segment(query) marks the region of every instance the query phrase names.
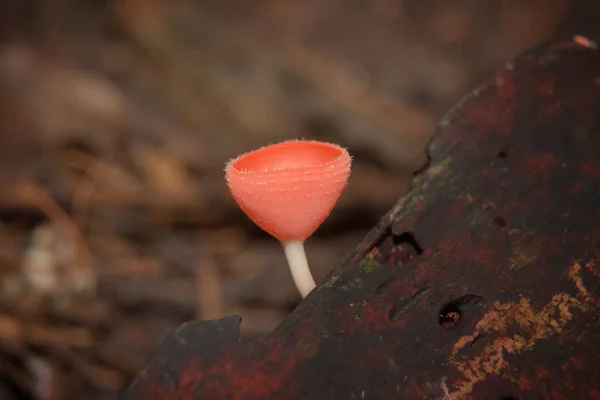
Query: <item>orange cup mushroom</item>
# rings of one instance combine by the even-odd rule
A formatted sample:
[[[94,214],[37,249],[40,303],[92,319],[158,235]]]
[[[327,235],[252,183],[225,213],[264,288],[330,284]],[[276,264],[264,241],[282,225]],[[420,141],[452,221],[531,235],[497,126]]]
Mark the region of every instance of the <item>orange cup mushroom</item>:
[[[225,169],[227,183],[233,197],[243,212],[259,227],[280,241],[284,249],[294,282],[303,298],[316,286],[308,265],[304,248],[304,241],[311,236],[329,215],[347,184],[351,169],[351,157],[346,149],[334,144],[324,142],[307,140],[292,140],[264,147],[244,154],[228,162]]]

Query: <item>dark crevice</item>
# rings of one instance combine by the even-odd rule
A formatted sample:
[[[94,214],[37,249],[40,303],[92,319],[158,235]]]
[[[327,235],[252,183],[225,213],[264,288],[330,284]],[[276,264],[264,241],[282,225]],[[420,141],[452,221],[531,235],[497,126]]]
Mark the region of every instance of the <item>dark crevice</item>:
[[[485,299],[481,296],[469,294],[469,295],[462,296],[443,305],[439,311],[438,316],[438,323],[443,329],[450,330],[454,329],[459,323],[465,308],[471,305],[477,305]]]
[[[484,335],[480,333],[476,335],[470,343],[470,346],[473,347],[474,347],[479,343],[485,338],[485,335]]]
[[[381,295],[385,293],[390,285],[394,282],[394,279],[393,278],[389,278],[387,279],[376,287],[376,289],[375,289],[377,294]]]
[[[505,228],[507,227],[507,223],[506,219],[500,216],[495,216],[493,219],[494,224],[495,224],[501,228]]]
[[[507,149],[500,149],[502,150],[498,151],[497,156],[499,158],[506,158],[508,156],[508,152]]]
[[[461,309],[454,304],[450,304],[443,307],[439,314],[438,322],[441,327],[447,330],[452,329],[458,325],[460,319],[461,313]]]
[[[426,158],[424,162],[413,172],[413,177],[420,175],[427,170],[427,169],[430,165],[432,160],[429,149],[428,147],[425,152],[425,156]]]
[[[398,235],[393,233],[392,239],[394,246],[398,246],[405,243],[410,245],[413,248],[417,255],[421,255],[424,251],[417,241],[413,233],[409,232],[404,232]]]
[[[403,315],[413,307],[430,292],[431,288],[430,287],[426,287],[419,290],[410,297],[401,299],[395,302],[391,308],[388,313],[388,317],[391,322],[395,322],[399,320]]]
[[[392,233],[392,229],[390,225],[386,226],[381,234],[373,244],[368,248],[366,252],[367,254],[377,248],[380,248],[389,237],[393,235]]]
[[[392,240],[392,244],[395,246],[401,246],[402,244],[406,244],[410,245],[413,249],[416,255],[421,255],[424,251],[416,239],[413,233],[409,232],[405,232],[398,234],[393,233],[391,226],[387,226],[381,234],[381,236],[367,249],[366,253],[369,253],[375,249],[382,247],[386,240],[388,240],[391,236]]]

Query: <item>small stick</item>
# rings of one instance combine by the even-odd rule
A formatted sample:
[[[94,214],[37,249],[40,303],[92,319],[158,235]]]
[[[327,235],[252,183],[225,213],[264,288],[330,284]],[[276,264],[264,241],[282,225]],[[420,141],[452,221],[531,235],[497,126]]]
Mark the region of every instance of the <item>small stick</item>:
[[[212,259],[200,259],[196,265],[196,280],[198,295],[198,303],[197,314],[200,319],[208,320],[222,318],[224,315],[224,308],[222,292],[222,285],[216,264]]]

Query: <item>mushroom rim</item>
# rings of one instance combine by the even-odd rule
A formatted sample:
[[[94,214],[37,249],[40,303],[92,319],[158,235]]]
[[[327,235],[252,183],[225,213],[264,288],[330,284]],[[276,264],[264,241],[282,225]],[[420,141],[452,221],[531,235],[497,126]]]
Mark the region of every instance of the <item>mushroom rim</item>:
[[[325,168],[332,169],[337,169],[335,165],[342,161],[347,160],[347,165],[339,165],[344,169],[349,169],[352,162],[352,157],[346,148],[334,143],[311,140],[293,139],[272,144],[266,145],[239,155],[226,163],[224,170],[228,176],[234,174],[242,176],[256,175],[285,174],[286,172],[293,173],[304,170],[308,174],[316,173],[321,171]],[[235,164],[249,156],[253,156],[266,150],[275,150],[279,147],[289,146],[290,144],[307,145],[313,145],[337,151],[338,155],[322,163],[316,163],[306,164],[290,167],[280,167],[253,169],[238,168]]]

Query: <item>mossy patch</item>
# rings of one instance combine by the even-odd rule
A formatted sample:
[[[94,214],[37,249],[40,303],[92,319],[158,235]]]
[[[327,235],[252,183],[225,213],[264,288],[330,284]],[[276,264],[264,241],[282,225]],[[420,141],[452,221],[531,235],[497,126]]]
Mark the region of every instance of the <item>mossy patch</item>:
[[[471,227],[489,225],[492,219],[490,213],[478,207],[472,207],[464,218],[464,222],[468,224]]]
[[[526,246],[521,244],[517,244],[513,249],[512,256],[510,259],[510,266],[512,270],[517,271],[526,267],[533,265],[537,261],[538,255],[538,251],[537,246],[533,245]]]
[[[523,232],[513,228],[509,233],[514,242],[513,243],[512,252],[510,260],[510,268],[515,271],[516,271],[529,266],[535,264],[540,253],[539,245],[534,241],[535,237],[535,232],[530,230]]]
[[[442,253],[442,251],[438,249],[437,249],[426,259],[431,260],[433,260],[439,257]]]
[[[298,341],[297,347],[304,356],[308,357],[312,357],[316,354],[317,350],[317,346],[316,345],[313,341],[307,340],[303,340],[299,342]]]
[[[333,287],[335,283],[339,280],[340,277],[338,275],[333,275],[328,279],[321,285],[318,287],[321,288]]]
[[[443,159],[433,163],[428,167],[427,171],[423,174],[426,179],[430,181],[440,176],[443,172],[447,171],[450,164],[452,160],[449,156]]]
[[[371,273],[380,267],[379,263],[373,260],[368,259],[364,259],[359,262],[359,267],[364,273],[369,274]]]
[[[590,131],[589,127],[588,127],[584,125],[576,125],[571,128],[571,134],[578,140],[583,141],[587,139],[589,135]]]

